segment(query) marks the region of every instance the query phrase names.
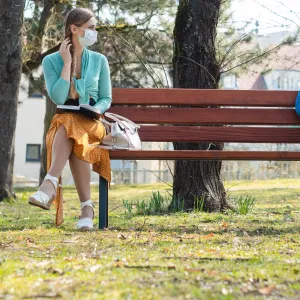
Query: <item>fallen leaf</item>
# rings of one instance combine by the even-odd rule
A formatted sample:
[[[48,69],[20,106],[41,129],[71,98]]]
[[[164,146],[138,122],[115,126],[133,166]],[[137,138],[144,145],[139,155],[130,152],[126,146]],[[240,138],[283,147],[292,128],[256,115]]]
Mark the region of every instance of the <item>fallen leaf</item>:
[[[219,274],[218,272],[213,270],[214,271],[209,271],[207,274],[210,276],[215,276]]]
[[[30,243],[34,243],[34,242],[30,237],[26,237],[25,240]]]
[[[40,268],[43,267],[44,267],[54,262],[52,259],[52,261],[48,261],[47,260],[39,262],[35,265]]]
[[[191,273],[200,272],[201,272],[201,269],[191,268],[189,268],[185,267],[184,270]]]
[[[245,285],[241,287],[241,291],[244,293],[248,293],[249,291],[249,289],[247,285]]]
[[[72,257],[66,257],[62,260],[69,261],[76,261],[77,259],[71,256]]]
[[[113,263],[113,267],[123,267],[124,266],[124,262],[120,261],[115,262]]]
[[[198,251],[194,254],[197,256],[201,256],[206,252],[202,249]]]
[[[126,237],[121,233],[119,233],[118,236],[119,239],[126,239],[128,237]]]
[[[224,222],[223,222],[221,226],[223,229],[227,229],[228,227],[228,223]]]
[[[275,286],[269,286],[259,289],[259,293],[263,295],[270,295],[275,288]]]
[[[44,250],[35,244],[27,241],[27,245],[28,247],[40,250]]]
[[[48,267],[48,272],[53,274],[57,274],[62,275],[64,274],[64,271],[58,268],[54,268],[50,267],[49,269]]]
[[[205,250],[210,253],[215,253],[218,251],[215,249],[211,249],[213,248]]]
[[[203,237],[205,239],[207,239],[212,237],[215,235],[212,233],[209,234]]]
[[[168,265],[167,268],[170,269],[174,269],[175,271],[176,267],[173,265]]]
[[[78,241],[81,237],[79,236],[75,236],[71,239],[67,240],[64,240],[61,242],[66,243],[77,243]]]

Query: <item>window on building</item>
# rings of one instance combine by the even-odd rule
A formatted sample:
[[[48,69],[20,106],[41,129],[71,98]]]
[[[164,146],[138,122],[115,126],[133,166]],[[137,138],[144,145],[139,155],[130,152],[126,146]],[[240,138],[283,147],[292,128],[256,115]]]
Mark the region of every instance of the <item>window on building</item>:
[[[285,90],[287,90],[289,87],[288,79],[289,78],[285,77],[283,79],[283,85]]]
[[[40,162],[41,150],[41,145],[39,144],[27,144],[26,151],[26,162]]]
[[[222,82],[225,89],[235,89],[236,87],[236,76],[234,75],[227,75],[222,78]]]
[[[288,84],[287,79],[284,75],[280,75],[277,79],[277,88],[281,90],[288,89],[288,85],[287,87]]]
[[[281,77],[278,77],[277,81],[278,79],[278,85],[277,83],[278,89],[282,89],[283,87],[282,86],[282,82]]]
[[[297,76],[296,78],[293,78],[294,75],[292,74],[288,74],[287,70],[284,74],[282,71],[282,74],[275,78],[273,76],[272,80],[274,84],[273,88],[276,89],[285,90],[289,90],[300,89],[300,81],[297,80]]]

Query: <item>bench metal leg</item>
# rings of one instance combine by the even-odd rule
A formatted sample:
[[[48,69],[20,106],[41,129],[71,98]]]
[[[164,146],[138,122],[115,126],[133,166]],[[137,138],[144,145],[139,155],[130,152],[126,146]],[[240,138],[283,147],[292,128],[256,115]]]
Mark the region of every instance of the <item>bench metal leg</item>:
[[[99,191],[99,229],[103,229],[108,227],[108,184],[107,180],[100,176]]]

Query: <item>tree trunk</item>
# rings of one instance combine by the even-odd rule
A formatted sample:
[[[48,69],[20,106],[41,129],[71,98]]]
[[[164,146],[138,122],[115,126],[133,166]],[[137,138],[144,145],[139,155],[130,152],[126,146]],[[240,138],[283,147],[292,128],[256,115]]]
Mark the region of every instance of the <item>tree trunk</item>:
[[[215,41],[217,24],[219,19],[221,0],[182,0],[179,5],[175,23],[174,34],[174,54],[173,58],[174,80],[174,88],[213,89],[217,89],[220,76],[219,66],[216,59]],[[176,161],[175,164],[173,190],[173,200],[169,208],[182,207],[186,210],[194,209],[195,199],[204,199],[203,209],[210,212],[223,210],[226,205],[226,193],[220,177],[221,165],[221,161]],[[174,143],[174,150],[219,150],[223,149],[223,144],[217,143]]]
[[[40,173],[39,180],[39,184],[41,185],[47,173],[47,162],[46,135],[48,130],[50,126],[51,121],[55,113],[56,106],[53,102],[49,97],[47,94],[46,99],[46,111],[44,121],[44,126],[43,143],[41,156]]]
[[[19,89],[21,74],[22,33],[23,15],[25,0],[0,0],[0,39],[1,43],[0,48],[0,202],[5,198],[15,197],[13,189],[13,175],[14,153],[14,137],[16,125]]]

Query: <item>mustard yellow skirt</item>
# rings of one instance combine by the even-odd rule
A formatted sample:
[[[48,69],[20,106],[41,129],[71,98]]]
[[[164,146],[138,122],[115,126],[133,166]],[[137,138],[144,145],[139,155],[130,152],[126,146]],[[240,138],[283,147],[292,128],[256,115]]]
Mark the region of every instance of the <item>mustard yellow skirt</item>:
[[[93,144],[100,144],[106,133],[105,128],[101,122],[77,113],[69,112],[61,114],[55,114],[52,120],[46,136],[47,160],[47,172],[50,169],[52,156],[52,145],[57,130],[60,125],[64,126],[66,130],[68,138],[74,140],[73,148],[72,150],[79,159],[91,163],[94,171],[104,178],[109,182],[111,181],[111,176],[110,159],[108,150],[94,147]],[[56,227],[62,224],[64,220],[63,211],[63,199],[62,188],[58,186],[56,196],[53,202],[56,208]],[[60,185],[62,180],[60,175],[59,180]]]

